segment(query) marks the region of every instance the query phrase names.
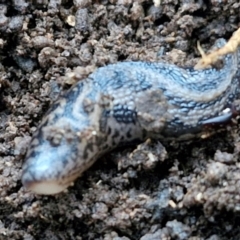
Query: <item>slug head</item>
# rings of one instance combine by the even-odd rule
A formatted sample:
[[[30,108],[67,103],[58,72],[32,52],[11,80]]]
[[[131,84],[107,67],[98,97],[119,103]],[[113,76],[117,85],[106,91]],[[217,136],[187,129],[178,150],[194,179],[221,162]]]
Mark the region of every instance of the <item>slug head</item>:
[[[82,172],[92,164],[89,160],[89,155],[86,151],[87,140],[81,141],[84,138],[78,134],[78,132],[66,127],[64,128],[58,128],[50,126],[41,128],[33,138],[28,151],[26,159],[27,159],[23,167],[22,182],[26,188],[38,194],[55,194],[60,192],[67,188]]]

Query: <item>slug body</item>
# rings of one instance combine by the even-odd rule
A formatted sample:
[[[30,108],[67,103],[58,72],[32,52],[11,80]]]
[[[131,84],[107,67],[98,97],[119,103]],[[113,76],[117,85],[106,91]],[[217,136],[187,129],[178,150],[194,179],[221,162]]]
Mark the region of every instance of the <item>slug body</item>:
[[[149,137],[156,138],[188,139],[200,133],[205,123],[221,121],[230,117],[232,113],[224,113],[223,110],[230,106],[238,93],[238,80],[236,76],[238,69],[238,53],[225,56],[223,68],[218,70],[214,68],[196,71],[191,69],[183,69],[171,64],[138,62],[124,62],[110,65],[100,68],[86,79],[77,83],[60,99],[54,104],[39,128],[34,135],[28,151],[23,169],[22,181],[25,187],[39,194],[53,194],[63,191],[84,171],[90,167],[99,156],[123,143],[130,142],[137,139],[143,140]],[[224,44],[223,40],[219,40],[218,46]]]

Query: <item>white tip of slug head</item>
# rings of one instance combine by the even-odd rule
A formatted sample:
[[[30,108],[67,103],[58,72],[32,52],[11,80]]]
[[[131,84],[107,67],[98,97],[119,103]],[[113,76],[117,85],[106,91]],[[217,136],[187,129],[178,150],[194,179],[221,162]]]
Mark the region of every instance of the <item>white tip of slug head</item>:
[[[23,166],[22,181],[23,186],[28,190],[29,190],[37,194],[50,195],[56,194],[61,192],[67,189],[68,187],[73,185],[73,181],[78,177],[79,177],[79,173],[78,171],[67,173],[68,174],[64,175],[65,172],[55,166],[57,168],[47,167],[48,165],[41,164],[41,166],[38,165],[39,162],[34,159],[28,159],[27,163]],[[30,164],[31,160],[34,160],[32,164]]]
[[[63,191],[67,188],[67,186],[59,184],[57,181],[45,181],[29,180],[23,173],[22,179],[22,183],[26,189],[31,191],[37,194],[48,195],[53,195],[59,193]]]
[[[56,194],[61,192],[67,188],[79,175],[77,171],[72,166],[70,160],[64,158],[64,160],[66,161],[61,161],[63,157],[61,156],[69,156],[69,154],[63,151],[63,154],[59,154],[60,151],[52,151],[55,149],[51,149],[48,151],[32,151],[27,157],[27,159],[23,166],[22,180],[22,184],[24,185],[26,189],[34,192],[34,193],[47,195]]]
[[[73,141],[68,141],[64,138],[60,141],[58,145],[51,144],[53,143],[43,138],[34,145],[34,139],[26,156],[26,160],[23,166],[22,179],[22,183],[26,189],[34,192],[38,194],[43,194],[47,195],[56,194],[61,192],[65,190],[80,174],[77,164],[76,154],[72,154],[77,152],[77,148],[78,144]]]
[[[46,171],[41,172],[41,168],[35,171],[34,172],[35,168],[32,168],[34,166],[29,167],[25,167],[23,171],[22,178],[22,183],[25,188],[37,194],[50,195],[56,194],[61,192],[65,190],[70,184],[69,182],[65,182],[60,180],[57,178],[49,178],[48,175],[49,174],[45,175],[44,172],[46,173],[48,172]]]
[[[44,194],[48,195],[55,194],[59,193],[68,187],[69,184],[67,184],[62,181],[61,182],[62,177],[61,172],[55,165],[51,166],[48,161],[39,161],[38,157],[34,158],[29,158],[26,162],[23,167],[22,179],[22,183],[26,189],[38,194]]]

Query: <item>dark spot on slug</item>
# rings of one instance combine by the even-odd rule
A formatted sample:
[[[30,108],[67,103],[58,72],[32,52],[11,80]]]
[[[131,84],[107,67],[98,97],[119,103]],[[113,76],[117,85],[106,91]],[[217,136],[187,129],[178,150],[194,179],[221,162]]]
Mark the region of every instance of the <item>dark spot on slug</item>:
[[[107,134],[110,135],[112,131],[111,127],[108,127]]]
[[[127,132],[127,135],[126,133],[127,138],[132,138],[131,129]]]
[[[115,129],[114,132],[113,137],[112,135],[113,139],[114,139],[118,137],[119,137],[120,134],[118,130]]]

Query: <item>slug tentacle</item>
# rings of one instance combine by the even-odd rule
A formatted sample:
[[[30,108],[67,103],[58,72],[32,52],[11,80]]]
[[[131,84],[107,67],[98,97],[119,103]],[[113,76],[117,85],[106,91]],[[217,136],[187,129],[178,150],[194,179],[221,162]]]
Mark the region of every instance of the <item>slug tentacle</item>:
[[[223,68],[218,70],[213,68],[204,70],[183,69],[171,64],[139,62],[124,62],[110,65],[100,68],[86,79],[76,84],[60,99],[54,105],[33,137],[23,169],[22,181],[25,187],[39,194],[54,194],[60,192],[66,188],[84,171],[90,167],[99,156],[123,143],[131,142],[136,139],[144,140],[148,137],[155,138],[163,138],[186,139],[194,137],[201,132],[203,125],[209,121],[219,121],[227,117],[222,117],[224,109],[232,103],[238,93],[238,81],[236,76],[238,69],[238,52],[225,56]],[[221,40],[216,44],[222,46],[225,41]]]

